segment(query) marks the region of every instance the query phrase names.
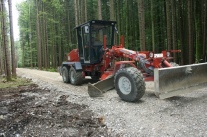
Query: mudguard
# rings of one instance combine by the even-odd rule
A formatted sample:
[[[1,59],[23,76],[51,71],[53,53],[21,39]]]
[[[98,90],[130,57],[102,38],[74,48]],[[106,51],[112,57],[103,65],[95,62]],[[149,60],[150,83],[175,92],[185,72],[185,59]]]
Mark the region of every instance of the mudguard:
[[[63,61],[62,66],[66,65],[69,66],[71,65],[74,66],[76,70],[82,70],[82,66],[80,62],[64,62]]]
[[[155,94],[161,99],[170,98],[168,97],[176,96],[180,94],[188,93],[201,88],[207,87],[207,63],[202,63],[198,64],[186,65],[183,66],[167,68],[155,69],[154,72],[154,78],[155,90]]]

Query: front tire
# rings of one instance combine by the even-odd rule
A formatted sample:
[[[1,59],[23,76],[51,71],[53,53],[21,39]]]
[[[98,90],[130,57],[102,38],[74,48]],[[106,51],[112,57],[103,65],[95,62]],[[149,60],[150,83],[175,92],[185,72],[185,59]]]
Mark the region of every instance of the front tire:
[[[138,69],[133,67],[129,67],[127,68],[123,68],[117,71],[117,73],[115,75],[115,81],[114,79],[115,88],[119,97],[125,101],[130,102],[134,102],[139,100],[144,95],[145,91],[145,82],[142,75],[138,70]]]
[[[69,75],[69,71],[67,67],[65,65],[62,69],[62,78],[64,83],[69,83],[70,82]]]
[[[82,71],[76,71],[74,67],[71,67],[69,72],[70,80],[71,84],[75,85],[79,85],[82,84],[83,79],[82,75]]]

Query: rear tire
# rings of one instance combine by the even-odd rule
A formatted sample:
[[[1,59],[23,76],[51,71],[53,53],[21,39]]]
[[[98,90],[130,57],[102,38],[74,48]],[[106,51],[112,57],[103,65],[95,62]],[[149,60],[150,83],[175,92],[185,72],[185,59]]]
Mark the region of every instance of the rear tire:
[[[115,88],[119,97],[125,101],[130,102],[134,102],[139,100],[144,95],[145,91],[145,82],[142,75],[138,70],[138,69],[133,67],[129,67],[127,68],[123,68],[117,71],[117,73],[115,75],[115,81],[114,79]]]
[[[69,72],[70,80],[71,84],[75,85],[79,85],[82,84],[83,79],[82,75],[82,71],[76,71],[74,67],[71,67]]]
[[[64,83],[69,83],[70,82],[69,75],[69,71],[67,67],[65,65],[62,69],[62,78]]]

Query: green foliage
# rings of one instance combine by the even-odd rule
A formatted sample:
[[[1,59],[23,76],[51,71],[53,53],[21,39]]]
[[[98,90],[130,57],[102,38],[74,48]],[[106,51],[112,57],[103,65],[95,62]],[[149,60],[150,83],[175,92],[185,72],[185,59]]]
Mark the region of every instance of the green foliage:
[[[55,72],[57,72],[57,68],[51,68],[53,67],[49,68],[43,68],[44,71]]]
[[[37,0],[37,5],[36,4],[36,0],[27,0],[18,5],[17,7],[20,14],[19,20],[20,30],[20,44],[18,47],[19,60],[18,65],[25,67],[37,67],[38,62],[37,27],[36,21],[38,16],[39,22],[41,50],[43,68],[47,69],[51,68],[55,68],[65,60],[65,54],[76,47],[76,32],[74,31],[75,23],[75,15],[74,0]],[[155,51],[160,52],[168,48],[167,41],[167,34],[166,1],[160,0],[155,1],[151,0],[144,0],[145,19],[146,49],[150,51],[153,50],[153,37],[154,39]],[[124,34],[125,38],[125,47],[134,50],[140,50],[140,40],[138,8],[138,0],[113,0],[114,4],[114,9],[115,19],[118,23],[117,26],[119,33],[116,37],[116,44],[119,44],[119,37]],[[193,1],[193,36],[193,45],[196,52],[195,53],[194,58],[202,58],[206,56],[206,52],[207,48],[204,48],[204,42],[207,43],[205,35],[207,27],[203,24],[207,24],[204,20],[206,10],[204,5],[206,5],[206,1]],[[181,49],[183,53],[181,58],[187,60],[189,55],[188,42],[188,12],[187,1],[179,0],[175,2],[175,13],[176,11],[175,20],[176,20],[175,24],[176,40],[177,44],[175,45],[176,49]],[[87,11],[87,20],[98,19],[98,7],[97,0],[77,0],[78,18],[78,23],[81,24],[85,22],[85,11]],[[110,4],[109,0],[101,0],[102,4],[101,11],[102,9],[102,16],[103,20],[110,20]],[[171,8],[172,6],[170,2],[170,14],[172,17]],[[38,14],[37,12],[37,8],[38,6]],[[186,60],[185,64],[188,64]]]

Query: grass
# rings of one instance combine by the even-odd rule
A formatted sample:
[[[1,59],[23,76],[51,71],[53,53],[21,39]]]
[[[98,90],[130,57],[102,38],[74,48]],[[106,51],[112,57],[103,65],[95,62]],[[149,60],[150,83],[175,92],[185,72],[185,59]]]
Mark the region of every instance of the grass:
[[[51,68],[44,68],[43,66],[42,70],[45,71],[54,72],[58,72],[58,68],[54,68],[50,67]],[[31,69],[35,69],[40,70],[38,68],[32,67],[34,68],[29,68]]]
[[[12,78],[12,79],[11,81],[7,81],[6,78],[5,78],[1,76],[0,77],[0,89],[7,88],[15,88],[19,86],[21,86],[28,85],[32,83],[31,80],[25,79],[27,78],[22,78],[18,77],[16,78]],[[57,72],[57,68],[49,68],[47,69],[43,68],[44,71],[55,72]]]
[[[0,89],[9,88],[15,88],[19,86],[28,85],[32,83],[31,80],[25,78],[21,78],[19,77],[15,79],[14,78],[10,81],[7,81],[6,78],[4,78],[0,77]]]
[[[50,68],[46,69],[46,71],[53,72],[57,72],[57,68]]]

